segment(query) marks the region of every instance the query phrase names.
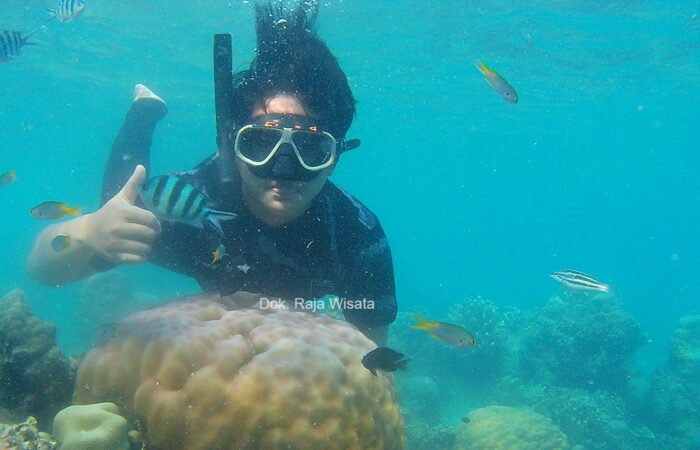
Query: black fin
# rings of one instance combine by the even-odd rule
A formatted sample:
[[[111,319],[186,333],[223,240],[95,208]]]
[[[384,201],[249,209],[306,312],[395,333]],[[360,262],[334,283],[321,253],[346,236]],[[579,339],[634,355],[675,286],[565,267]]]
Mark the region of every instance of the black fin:
[[[410,359],[404,359],[397,362],[397,364],[398,369],[405,371],[407,368],[407,364],[412,360]]]

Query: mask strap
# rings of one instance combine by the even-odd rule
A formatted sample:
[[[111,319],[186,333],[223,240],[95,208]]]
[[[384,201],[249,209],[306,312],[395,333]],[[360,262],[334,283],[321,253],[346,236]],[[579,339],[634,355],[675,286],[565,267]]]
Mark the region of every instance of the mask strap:
[[[358,138],[354,138],[349,140],[342,139],[338,141],[338,155],[351,150],[358,148],[361,144],[361,140]]]

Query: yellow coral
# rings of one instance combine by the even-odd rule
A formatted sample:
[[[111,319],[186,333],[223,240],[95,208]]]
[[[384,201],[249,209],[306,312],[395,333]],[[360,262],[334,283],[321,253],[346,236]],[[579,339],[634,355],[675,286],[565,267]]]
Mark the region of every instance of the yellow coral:
[[[75,405],[64,409],[57,414],[54,420],[54,428],[56,436],[62,450],[130,450],[127,422],[119,413],[117,406],[112,403],[100,403],[91,405]]]
[[[569,448],[566,436],[546,417],[528,409],[497,406],[490,406],[485,408],[478,409],[469,413],[469,422],[460,426],[455,445],[455,450],[556,450]]]
[[[149,449],[309,449],[404,449],[403,427],[392,377],[371,375],[361,364],[362,356],[376,346],[352,326],[325,316],[291,311],[228,310],[212,297],[201,296],[133,315],[120,324],[117,337],[105,346],[88,353],[79,370],[75,397],[78,402],[114,401],[119,404],[132,420],[139,419],[144,424]]]

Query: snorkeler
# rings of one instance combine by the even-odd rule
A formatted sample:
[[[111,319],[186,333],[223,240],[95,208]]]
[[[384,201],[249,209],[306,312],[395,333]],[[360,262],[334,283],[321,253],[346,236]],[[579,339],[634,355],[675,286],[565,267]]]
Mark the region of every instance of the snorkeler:
[[[232,123],[219,142],[219,151],[188,172],[177,174],[184,184],[194,186],[206,199],[208,208],[238,215],[235,219],[220,222],[223,235],[175,221],[160,221],[137,200],[148,167],[152,132],[165,111],[164,102],[149,95],[134,102],[111,152],[105,172],[101,210],[46,228],[38,237],[29,258],[29,272],[41,282],[56,285],[76,280],[121,264],[136,264],[148,261],[195,278],[204,291],[225,295],[239,291],[260,292],[272,297],[314,299],[330,294],[350,300],[368,299],[373,308],[343,310],[344,317],[381,345],[385,341],[389,324],[395,320],[397,308],[392,259],[388,241],[376,216],[355,198],[328,180],[343,153],[360,144],[358,140],[344,140],[355,114],[355,101],[346,77],[333,54],[312,30],[318,11],[315,2],[308,12],[299,4],[290,12],[278,6],[256,4],[257,56],[248,70],[234,74],[228,98]],[[72,236],[73,251],[54,252],[49,243],[58,235]],[[212,252],[225,247],[212,264]],[[178,199],[176,190],[168,193]]]

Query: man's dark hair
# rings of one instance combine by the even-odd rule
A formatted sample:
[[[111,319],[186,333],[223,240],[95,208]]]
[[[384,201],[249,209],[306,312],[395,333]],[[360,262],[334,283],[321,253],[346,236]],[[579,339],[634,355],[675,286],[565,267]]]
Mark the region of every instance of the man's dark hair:
[[[270,2],[256,4],[257,56],[252,63],[250,69],[234,74],[232,108],[234,124],[239,127],[249,121],[254,105],[275,94],[286,93],[298,97],[306,109],[320,120],[320,125],[337,138],[344,138],[355,116],[355,100],[349,86],[348,81],[337,60],[325,43],[318,37],[313,29],[318,13],[318,3],[314,1],[300,2],[291,10],[285,10],[283,2],[272,0],[275,5]]]

